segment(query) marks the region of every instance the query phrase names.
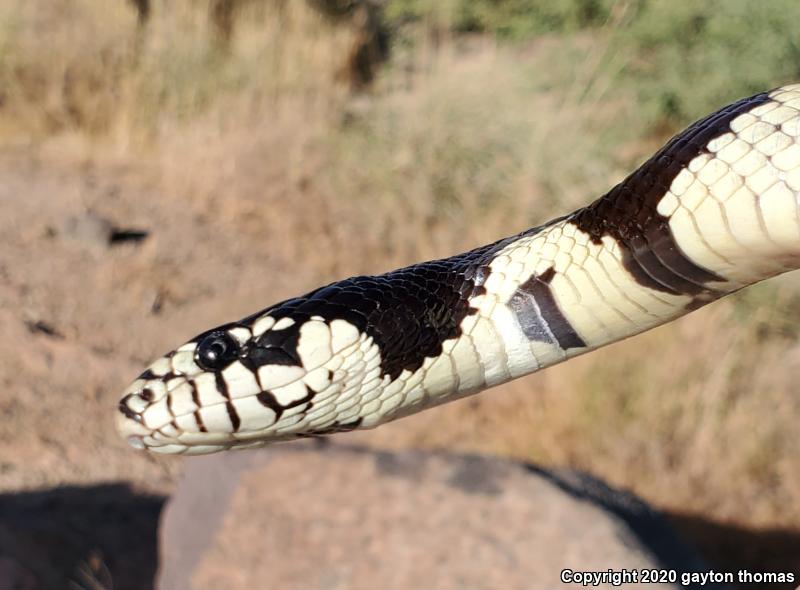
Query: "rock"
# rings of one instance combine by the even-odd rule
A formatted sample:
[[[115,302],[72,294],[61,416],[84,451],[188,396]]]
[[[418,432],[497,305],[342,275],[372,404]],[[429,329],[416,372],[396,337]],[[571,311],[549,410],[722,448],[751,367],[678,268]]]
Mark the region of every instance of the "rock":
[[[701,560],[679,540],[664,519],[639,500],[586,475],[571,471],[550,471],[502,459],[423,452],[387,453],[352,447],[296,443],[266,449],[187,459],[185,474],[160,523],[160,590],[272,588],[353,589],[461,588],[548,589],[559,587],[562,569],[597,571],[650,568],[705,571]]]

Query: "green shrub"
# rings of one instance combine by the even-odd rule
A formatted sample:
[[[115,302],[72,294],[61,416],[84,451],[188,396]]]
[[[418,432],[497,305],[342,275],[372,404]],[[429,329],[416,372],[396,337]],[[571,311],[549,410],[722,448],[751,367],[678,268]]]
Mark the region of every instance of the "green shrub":
[[[414,21],[436,28],[447,27],[456,33],[467,31],[494,34],[500,41],[523,42],[545,35],[569,36],[579,33],[607,36],[609,46],[603,63],[617,85],[632,84],[640,96],[640,107],[653,127],[674,129],[732,99],[800,79],[800,33],[796,30],[800,19],[800,3],[795,0],[773,0],[769,2],[752,2],[748,0],[675,0],[671,2],[652,0],[450,0],[439,2],[420,0],[390,0],[386,17],[396,24]]]
[[[615,2],[611,0],[448,0],[441,2],[432,2],[425,0],[390,0],[387,9],[388,18],[396,21],[423,20],[438,26],[445,26],[457,32],[483,32],[495,34],[502,39],[522,40],[545,33],[572,31],[601,25],[607,21]]]
[[[683,0],[675,2],[642,2],[636,15],[625,29],[619,31],[620,49],[630,53],[632,60],[626,77],[637,85],[644,105],[653,117],[660,117],[681,124],[710,110],[729,100],[800,79],[800,35],[796,29],[800,18],[800,4],[793,0],[775,0],[765,3],[736,0],[697,2]]]

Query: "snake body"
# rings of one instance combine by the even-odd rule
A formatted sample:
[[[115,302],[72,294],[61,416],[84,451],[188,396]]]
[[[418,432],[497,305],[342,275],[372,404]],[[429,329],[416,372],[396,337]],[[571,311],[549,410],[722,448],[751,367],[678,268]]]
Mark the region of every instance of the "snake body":
[[[743,287],[800,266],[800,87],[800,83],[742,99],[696,122],[674,138],[625,180],[589,206],[543,225],[451,258],[421,263],[381,275],[348,278],[203,333],[151,364],[125,391],[116,413],[118,430],[132,446],[160,453],[199,454],[374,426],[491,387],[657,326]]]

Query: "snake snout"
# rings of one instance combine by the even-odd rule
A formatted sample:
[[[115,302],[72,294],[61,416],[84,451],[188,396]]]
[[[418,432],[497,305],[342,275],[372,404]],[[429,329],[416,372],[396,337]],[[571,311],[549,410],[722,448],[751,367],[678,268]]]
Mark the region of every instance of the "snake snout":
[[[120,400],[117,408],[116,417],[116,428],[121,437],[125,439],[132,448],[139,449],[143,449],[146,447],[143,436],[150,434],[150,430],[144,425],[141,413],[135,410],[136,398],[141,399],[137,393],[129,393]]]

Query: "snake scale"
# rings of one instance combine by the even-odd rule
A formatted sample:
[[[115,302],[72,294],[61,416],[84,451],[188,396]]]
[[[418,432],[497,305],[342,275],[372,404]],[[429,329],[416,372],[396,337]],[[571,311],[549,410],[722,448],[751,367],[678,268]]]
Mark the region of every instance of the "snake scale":
[[[745,286],[800,266],[800,83],[738,100],[688,127],[606,195],[570,215],[451,258],[421,263],[377,276],[360,276],[342,280],[205,332],[152,363],[125,391],[116,412],[118,431],[133,447],[160,453],[198,454],[263,445],[275,441],[367,428],[491,387],[660,325]]]

